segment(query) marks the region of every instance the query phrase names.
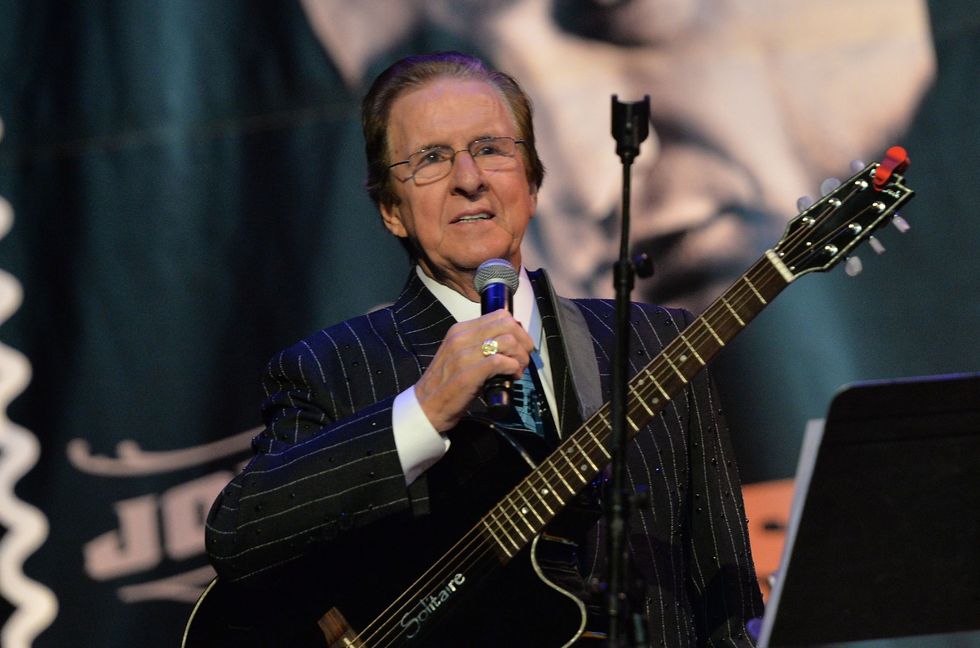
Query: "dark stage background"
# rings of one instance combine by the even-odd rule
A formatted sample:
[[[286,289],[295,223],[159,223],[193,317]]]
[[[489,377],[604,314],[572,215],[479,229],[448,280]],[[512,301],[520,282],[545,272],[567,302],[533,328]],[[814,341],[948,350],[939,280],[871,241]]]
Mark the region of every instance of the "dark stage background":
[[[81,3],[7,1],[0,2],[0,255],[0,615],[3,646],[175,646],[194,598],[211,575],[203,550],[203,521],[211,500],[246,456],[258,418],[260,371],[272,353],[319,328],[395,298],[408,265],[361,189],[363,162],[357,108],[365,81],[402,53],[452,47],[483,54],[524,80],[535,101],[548,176],[528,244],[530,264],[551,267],[565,293],[609,295],[608,266],[615,249],[618,163],[608,131],[608,96],[652,94],[654,138],[645,145],[636,175],[636,246],[654,252],[659,272],[635,297],[700,309],[771,244],[794,211],[793,200],[858,157],[875,158],[892,142],[908,147],[913,163],[907,178],[919,195],[904,213],[912,232],[883,231],[886,256],[863,252],[865,272],[853,280],[840,271],[805,278],[787,290],[717,362],[717,374],[746,482],[792,476],[806,420],[822,416],[834,391],[847,382],[980,369],[980,210],[974,205],[980,156],[980,14],[972,0],[798,3],[633,0],[606,8],[585,0],[466,2],[97,1]]]

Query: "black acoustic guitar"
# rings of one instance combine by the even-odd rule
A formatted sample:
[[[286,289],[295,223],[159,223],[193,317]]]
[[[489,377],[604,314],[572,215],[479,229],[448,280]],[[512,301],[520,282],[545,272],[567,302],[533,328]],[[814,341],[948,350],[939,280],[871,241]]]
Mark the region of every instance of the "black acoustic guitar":
[[[611,407],[608,402],[539,462],[524,451],[513,452],[504,469],[502,434],[490,428],[461,435],[458,451],[492,459],[484,462],[495,473],[494,487],[466,491],[466,508],[477,511],[472,517],[450,516],[459,530],[434,522],[423,521],[432,537],[458,538],[423,572],[412,575],[389,604],[366,612],[356,602],[346,603],[349,617],[365,619],[362,626],[352,627],[336,606],[298,632],[262,629],[269,619],[240,619],[240,602],[222,592],[222,584],[214,580],[199,600],[185,630],[183,647],[287,645],[286,635],[295,635],[295,642],[334,648],[414,646],[474,645],[469,638],[491,634],[506,644],[507,627],[522,628],[522,643],[539,646],[569,646],[600,635],[589,633],[587,609],[571,575],[575,564],[573,549],[562,530],[568,509],[590,511],[582,497],[610,460]],[[630,381],[628,388],[627,432],[632,436],[667,406],[702,368],[788,285],[804,274],[829,270],[881,227],[897,216],[896,211],[914,195],[902,182],[908,158],[903,148],[892,147],[881,162],[869,165],[791,220],[780,240]],[[475,485],[486,483],[479,467],[461,479]],[[531,623],[522,614],[548,617],[548,623]],[[492,627],[475,628],[476,616],[491,620]],[[449,500],[437,505],[455,511],[463,504]],[[499,475],[509,475],[501,491]]]

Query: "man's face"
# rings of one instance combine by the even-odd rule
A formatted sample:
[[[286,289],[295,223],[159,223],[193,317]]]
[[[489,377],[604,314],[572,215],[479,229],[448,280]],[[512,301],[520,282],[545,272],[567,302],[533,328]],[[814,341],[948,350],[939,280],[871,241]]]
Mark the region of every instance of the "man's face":
[[[536,206],[536,191],[528,183],[523,157],[518,149],[513,165],[503,170],[482,171],[466,151],[458,152],[448,176],[434,182],[420,183],[398,180],[410,174],[406,166],[394,167],[392,182],[400,203],[381,208],[385,225],[395,236],[411,238],[422,252],[419,262],[426,273],[472,299],[478,299],[472,285],[472,276],[479,264],[490,258],[504,258],[518,268],[521,262],[520,244]],[[473,140],[490,136],[507,136],[520,139],[516,125],[507,104],[493,87],[481,81],[444,78],[434,80],[397,98],[391,108],[388,129],[390,160],[399,161],[424,148],[443,144],[455,150],[465,149]]]

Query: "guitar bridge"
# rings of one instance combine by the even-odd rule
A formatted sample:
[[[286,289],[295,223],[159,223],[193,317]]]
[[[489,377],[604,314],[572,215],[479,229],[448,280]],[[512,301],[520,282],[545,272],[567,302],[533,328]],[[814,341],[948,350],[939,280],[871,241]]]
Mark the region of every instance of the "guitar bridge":
[[[363,644],[358,638],[340,611],[335,607],[329,610],[317,621],[318,625],[326,640],[327,645],[331,648],[363,648]]]

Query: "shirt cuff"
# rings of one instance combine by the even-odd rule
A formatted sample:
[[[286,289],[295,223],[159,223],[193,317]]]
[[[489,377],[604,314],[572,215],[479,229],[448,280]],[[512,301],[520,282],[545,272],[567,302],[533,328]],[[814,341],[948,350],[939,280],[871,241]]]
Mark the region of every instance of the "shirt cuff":
[[[417,400],[413,385],[396,396],[393,404],[392,415],[393,435],[402,470],[408,485],[415,481],[421,474],[445,455],[450,445],[450,441],[439,433],[429,421]]]

